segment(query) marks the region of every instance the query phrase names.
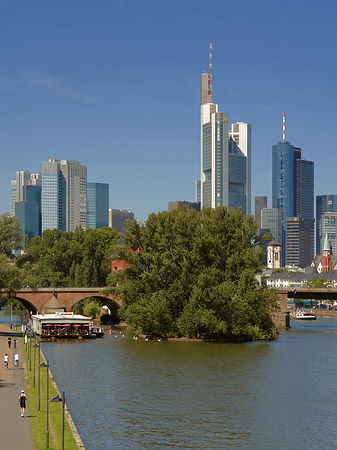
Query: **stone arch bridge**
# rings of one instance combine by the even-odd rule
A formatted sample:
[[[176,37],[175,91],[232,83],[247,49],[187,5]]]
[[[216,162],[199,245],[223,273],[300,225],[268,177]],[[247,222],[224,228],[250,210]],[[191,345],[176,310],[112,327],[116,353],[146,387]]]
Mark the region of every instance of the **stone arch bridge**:
[[[27,288],[13,292],[9,296],[16,299],[22,303],[32,314],[53,312],[61,310],[68,311],[79,301],[86,298],[93,297],[103,305],[106,305],[111,311],[118,309],[122,304],[121,300],[111,294],[105,295],[101,292],[102,288],[96,287],[78,287],[64,288],[59,287],[57,288],[39,288],[34,290]],[[8,293],[0,293],[1,297],[7,297]]]

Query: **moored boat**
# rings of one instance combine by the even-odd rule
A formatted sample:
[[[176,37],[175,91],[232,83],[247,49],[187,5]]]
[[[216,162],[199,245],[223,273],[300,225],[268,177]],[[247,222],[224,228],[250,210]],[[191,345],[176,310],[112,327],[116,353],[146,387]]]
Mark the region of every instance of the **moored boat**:
[[[294,313],[293,318],[297,320],[316,320],[316,316],[315,314],[310,312],[305,312],[302,311]]]

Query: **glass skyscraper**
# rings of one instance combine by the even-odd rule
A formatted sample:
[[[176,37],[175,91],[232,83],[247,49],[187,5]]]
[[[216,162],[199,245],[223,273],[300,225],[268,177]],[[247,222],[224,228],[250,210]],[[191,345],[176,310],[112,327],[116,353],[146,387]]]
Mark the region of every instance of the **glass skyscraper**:
[[[95,183],[87,183],[87,228],[91,228],[95,229],[109,226],[109,184],[103,183]]]
[[[250,214],[251,210],[251,125],[241,122],[234,123],[230,132],[228,126],[228,113],[218,112],[218,105],[213,103],[212,91],[211,54],[210,52],[210,72],[201,74],[201,207],[209,207],[226,206],[230,208],[241,207],[244,214]]]
[[[318,255],[322,254],[324,240],[325,236],[325,232],[323,233],[322,217],[325,213],[332,212],[337,212],[337,195],[320,195],[316,197],[316,254]],[[333,253],[336,255],[337,253]]]
[[[87,212],[86,208],[87,188],[87,168],[76,161],[49,159],[49,162],[42,162],[42,231],[49,229],[57,229],[63,231],[75,231],[76,226],[80,226],[86,230],[86,220]]]
[[[301,245],[307,246],[308,254],[314,256],[314,163],[301,158],[301,149],[295,147],[289,142],[284,140],[280,142],[272,147],[272,204],[273,208],[281,209],[283,214],[283,237],[282,241],[283,257],[282,259],[283,265],[288,264],[287,255],[292,255],[290,265],[295,261],[307,261],[309,257],[293,256],[296,249],[287,249],[288,244],[296,247],[298,252],[302,252],[302,250],[296,242],[294,236],[301,236]],[[298,228],[298,233],[292,234],[291,239],[287,240],[287,220],[294,217],[305,219],[305,223],[301,220],[290,221],[288,229]],[[309,230],[311,226],[313,229]]]

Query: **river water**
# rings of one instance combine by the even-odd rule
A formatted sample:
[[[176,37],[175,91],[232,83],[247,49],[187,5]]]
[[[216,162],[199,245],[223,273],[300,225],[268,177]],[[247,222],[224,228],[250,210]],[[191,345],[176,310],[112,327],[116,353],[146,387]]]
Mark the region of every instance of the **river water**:
[[[124,336],[118,334],[91,341],[63,341],[43,342],[42,346],[60,390],[66,392],[66,401],[87,450],[190,449],[208,449],[217,450],[230,448],[247,449],[335,449],[337,440],[336,392],[337,386],[337,318],[320,318],[313,322],[292,321],[292,329],[282,334],[277,341],[245,344],[225,344],[194,342],[175,342],[134,340],[131,332],[123,330]]]
[[[67,404],[87,450],[130,449],[222,449],[229,448],[252,449],[336,449],[337,435],[336,395],[337,389],[337,318],[323,318],[309,323],[292,321],[293,328],[276,341],[245,344],[225,344],[194,342],[175,342],[134,340],[132,334],[124,331],[125,337],[118,334],[91,341],[43,342],[43,351],[50,361],[51,369],[61,391],[65,390]]]

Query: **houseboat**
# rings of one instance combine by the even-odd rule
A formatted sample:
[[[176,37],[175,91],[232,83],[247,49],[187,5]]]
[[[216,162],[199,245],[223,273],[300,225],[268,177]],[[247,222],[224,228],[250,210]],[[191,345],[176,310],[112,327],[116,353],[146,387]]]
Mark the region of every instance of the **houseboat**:
[[[34,332],[42,338],[63,338],[70,339],[103,337],[104,331],[99,327],[95,326],[91,318],[69,312],[56,312],[52,314],[47,314],[31,315],[31,327],[33,332]]]

